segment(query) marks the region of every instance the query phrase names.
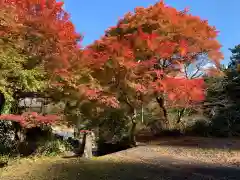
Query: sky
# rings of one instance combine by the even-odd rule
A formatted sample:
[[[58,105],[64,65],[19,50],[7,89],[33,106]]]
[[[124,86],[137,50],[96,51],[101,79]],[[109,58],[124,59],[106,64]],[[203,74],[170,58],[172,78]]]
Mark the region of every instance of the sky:
[[[99,39],[99,37],[103,35],[105,30],[109,27],[116,25],[118,19],[124,16],[128,11],[133,11],[135,7],[140,6],[147,7],[157,2],[157,0],[88,0],[65,0],[65,7],[66,11],[70,13],[72,21],[76,27],[77,31],[83,35],[84,37],[82,45],[85,46],[91,43],[95,40]],[[240,0],[165,0],[164,2],[168,5],[174,7],[179,10],[183,10],[186,6],[189,8],[191,14],[199,16],[203,19],[208,20],[210,25],[212,25],[216,27],[218,31],[220,31],[218,39],[222,46],[222,51],[225,57],[222,63],[224,64],[228,64],[231,53],[229,49],[240,43],[240,31],[239,14]]]

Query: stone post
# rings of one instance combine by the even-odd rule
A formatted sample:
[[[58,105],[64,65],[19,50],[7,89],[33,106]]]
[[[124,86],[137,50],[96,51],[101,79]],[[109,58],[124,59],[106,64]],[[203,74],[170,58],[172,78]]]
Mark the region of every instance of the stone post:
[[[82,141],[81,146],[81,151],[82,157],[88,158],[92,158],[93,154],[92,156],[92,132],[87,130],[82,130],[81,133],[83,133]]]
[[[91,132],[89,132],[86,134],[86,138],[84,152],[83,156],[86,158],[92,158],[92,136]]]

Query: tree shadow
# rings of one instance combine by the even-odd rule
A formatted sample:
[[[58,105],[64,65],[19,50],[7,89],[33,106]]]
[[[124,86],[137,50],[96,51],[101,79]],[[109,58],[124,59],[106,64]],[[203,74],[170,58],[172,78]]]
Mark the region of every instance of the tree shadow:
[[[184,132],[182,132],[178,129],[169,130],[160,132],[157,136],[149,136],[146,140],[156,142],[155,145],[167,145],[171,146],[190,147],[194,148],[215,149],[221,149],[240,150],[240,140],[239,136],[234,136],[234,134],[228,132],[236,132],[239,128],[239,116],[236,116],[236,112],[240,111],[240,108],[234,109],[230,108],[230,109],[220,111],[213,117],[209,120],[203,119],[192,119],[195,123],[188,126],[184,128]],[[145,138],[139,138],[140,141]],[[225,117],[225,119],[222,118]]]
[[[218,149],[227,150],[225,149],[232,150],[240,150],[240,139],[220,138],[202,137],[186,136],[181,137],[175,138],[171,137],[165,138],[161,140],[160,138],[155,144],[157,145],[166,146],[170,146],[185,147],[192,148],[211,149]]]
[[[87,179],[96,180],[120,180],[145,180],[149,179],[154,180],[163,180],[167,179],[176,180],[185,180],[189,179],[200,180],[205,180],[215,179],[219,180],[223,179],[234,180],[240,179],[240,170],[235,168],[219,167],[205,167],[201,165],[193,165],[185,163],[181,163],[170,165],[164,161],[158,165],[138,163],[131,163],[115,161],[105,160],[88,160],[74,159],[62,160],[52,163],[50,163],[46,166],[41,166],[36,170],[29,172],[26,177],[20,177],[26,180],[32,179],[41,180],[83,180]],[[12,180],[16,180],[13,177]]]
[[[179,129],[167,130],[163,130],[158,133],[159,134],[154,134],[148,131],[145,131],[138,135],[137,136],[137,141],[141,144],[145,145],[151,143],[149,144],[160,145],[173,146],[184,147],[210,149],[221,149],[240,150],[240,138],[236,137],[217,137],[211,136],[211,134],[205,132],[211,132],[212,127],[210,127],[204,120],[200,120],[185,129],[185,132],[181,132]]]

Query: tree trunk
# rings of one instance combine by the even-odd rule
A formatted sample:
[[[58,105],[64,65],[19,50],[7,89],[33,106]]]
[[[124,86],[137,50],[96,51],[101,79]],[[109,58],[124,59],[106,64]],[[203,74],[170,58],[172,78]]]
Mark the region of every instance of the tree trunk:
[[[166,128],[169,128],[169,123],[167,110],[164,104],[164,98],[160,96],[159,96],[155,98],[157,99],[156,100],[160,108],[162,109],[163,113],[164,120],[165,122]]]
[[[136,139],[135,135],[136,127],[137,124],[135,120],[132,121],[132,126],[130,132],[130,137],[129,137],[131,145],[134,146],[136,146]]]
[[[185,111],[185,108],[182,108],[184,109],[178,110],[177,123],[178,125],[180,123]]]
[[[4,108],[5,102],[5,98],[3,94],[3,93],[0,92],[0,113],[1,115]]]
[[[24,132],[21,127],[17,122],[12,122],[12,125],[14,129],[14,141],[17,142],[17,150],[19,153],[19,148],[20,144],[24,142],[25,140],[25,136]]]
[[[137,113],[135,108],[134,106],[129,99],[125,93],[123,93],[123,96],[126,98],[124,99],[126,104],[128,105],[130,109],[129,114],[130,119],[132,123],[132,126],[129,133],[129,142],[131,145],[132,146],[136,146],[136,141],[135,132],[137,123],[136,120]]]
[[[133,116],[131,118],[132,126],[130,130],[130,132],[129,139],[132,146],[136,146],[136,139],[135,134],[137,122],[136,123],[136,119],[137,113],[135,108],[133,111]]]
[[[82,142],[80,143],[79,144],[80,147],[79,148],[77,152],[75,153],[79,156],[82,157],[84,153],[85,146],[86,142],[87,133],[84,133],[82,138]]]

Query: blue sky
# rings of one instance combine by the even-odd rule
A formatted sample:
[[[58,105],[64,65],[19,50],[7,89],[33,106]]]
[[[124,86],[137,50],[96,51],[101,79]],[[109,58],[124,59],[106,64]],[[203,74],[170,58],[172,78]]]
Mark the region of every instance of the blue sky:
[[[65,0],[65,8],[71,15],[72,20],[76,27],[77,31],[84,35],[83,44],[84,46],[89,44],[100,37],[109,26],[115,25],[119,18],[123,16],[127,11],[133,11],[135,7],[140,6],[146,7],[158,1],[154,0],[87,0]],[[169,5],[174,7],[179,10],[183,10],[185,7],[189,7],[191,14],[200,16],[202,19],[206,19],[209,21],[210,25],[214,25],[220,31],[219,38],[218,38],[223,47],[222,48],[225,58],[223,62],[225,64],[227,64],[231,54],[228,49],[234,46],[239,43],[240,45],[240,31],[239,14],[240,0],[165,0],[165,3]]]

